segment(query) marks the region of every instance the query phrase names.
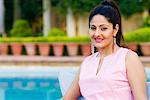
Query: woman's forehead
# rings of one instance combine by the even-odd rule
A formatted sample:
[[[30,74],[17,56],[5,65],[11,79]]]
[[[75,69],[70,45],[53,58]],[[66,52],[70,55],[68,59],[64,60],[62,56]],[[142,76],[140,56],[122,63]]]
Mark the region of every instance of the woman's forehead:
[[[94,16],[93,17],[91,21],[90,20],[90,25],[97,24],[104,25],[107,24],[105,25],[110,25],[112,23],[108,22],[108,21],[105,16],[99,14]]]

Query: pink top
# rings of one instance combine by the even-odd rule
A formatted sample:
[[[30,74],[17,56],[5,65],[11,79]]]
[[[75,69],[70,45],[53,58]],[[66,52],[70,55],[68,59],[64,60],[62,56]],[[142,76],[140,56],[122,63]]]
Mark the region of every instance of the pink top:
[[[125,62],[125,56],[127,55],[128,49],[120,47],[114,54],[109,55],[105,57],[100,68],[99,72],[96,74],[99,63],[100,55],[98,52],[91,55],[86,58],[85,59],[81,65],[81,67],[79,79],[79,84],[82,96],[86,99],[84,100],[133,100],[133,96],[131,92],[131,87],[130,89],[129,83],[127,77]]]

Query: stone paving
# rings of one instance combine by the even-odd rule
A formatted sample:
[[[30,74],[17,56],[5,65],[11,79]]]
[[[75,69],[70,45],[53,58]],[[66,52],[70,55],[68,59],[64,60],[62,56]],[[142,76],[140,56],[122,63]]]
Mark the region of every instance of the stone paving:
[[[3,65],[8,66],[12,65],[21,66],[21,65],[28,66],[32,66],[30,65],[37,66],[55,66],[53,67],[58,66],[69,66],[67,67],[74,66],[80,66],[81,62],[83,61],[85,57],[81,56],[67,57],[69,56],[58,57],[50,56],[52,57],[48,56],[0,56],[0,66]],[[150,67],[150,56],[141,56],[140,59],[145,67]]]

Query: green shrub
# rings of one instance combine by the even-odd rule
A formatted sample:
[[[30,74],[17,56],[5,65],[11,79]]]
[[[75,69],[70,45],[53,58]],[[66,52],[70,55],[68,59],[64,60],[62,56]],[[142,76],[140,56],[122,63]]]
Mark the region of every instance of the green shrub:
[[[22,38],[14,37],[1,37],[0,39],[0,43],[9,43],[20,42],[18,43],[22,42]]]
[[[40,42],[47,43],[45,42],[50,43],[69,43],[73,42],[78,43],[89,43],[90,42],[90,38],[88,37],[71,37],[61,36],[63,37],[57,36],[58,37],[53,36],[51,37],[21,37],[23,38],[17,37],[8,37],[4,38],[0,37],[0,43],[4,43],[19,42],[23,42],[21,43],[25,42],[23,43],[34,42]]]
[[[85,36],[81,36],[79,37],[67,37],[65,42],[70,42],[83,43],[89,43],[90,42],[90,38]]]
[[[26,43],[37,42],[37,41],[36,37],[24,37],[23,39],[22,37],[22,42]]]
[[[125,43],[126,41],[127,43],[130,42],[138,42],[136,43],[145,42],[150,42],[150,27],[145,27],[147,28],[143,28],[135,30],[135,31],[124,34]]]
[[[13,37],[26,37],[34,35],[32,34],[32,30],[29,25],[28,21],[24,20],[18,20],[14,23],[13,27],[10,32],[10,36]]]
[[[55,28],[51,29],[48,33],[48,36],[67,36],[67,33],[61,29],[57,28]]]
[[[146,27],[150,27],[150,16],[149,16],[145,18],[144,21],[143,26]]]

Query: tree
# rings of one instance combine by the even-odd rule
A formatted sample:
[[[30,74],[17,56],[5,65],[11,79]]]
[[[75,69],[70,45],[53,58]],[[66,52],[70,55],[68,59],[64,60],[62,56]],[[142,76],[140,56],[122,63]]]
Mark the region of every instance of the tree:
[[[4,0],[0,0],[0,32],[1,34],[4,33]]]
[[[19,19],[21,18],[21,11],[20,8],[21,10],[20,5],[20,0],[14,0],[14,22]]]
[[[67,12],[66,20],[67,26],[67,35],[70,37],[74,37],[76,33],[75,26],[75,19],[71,8],[68,7]]]
[[[51,7],[50,0],[43,0],[43,30],[44,36],[47,36],[48,34],[48,32],[51,28],[51,23],[50,25],[51,21],[50,18],[51,20],[51,14],[50,10],[51,12]]]

